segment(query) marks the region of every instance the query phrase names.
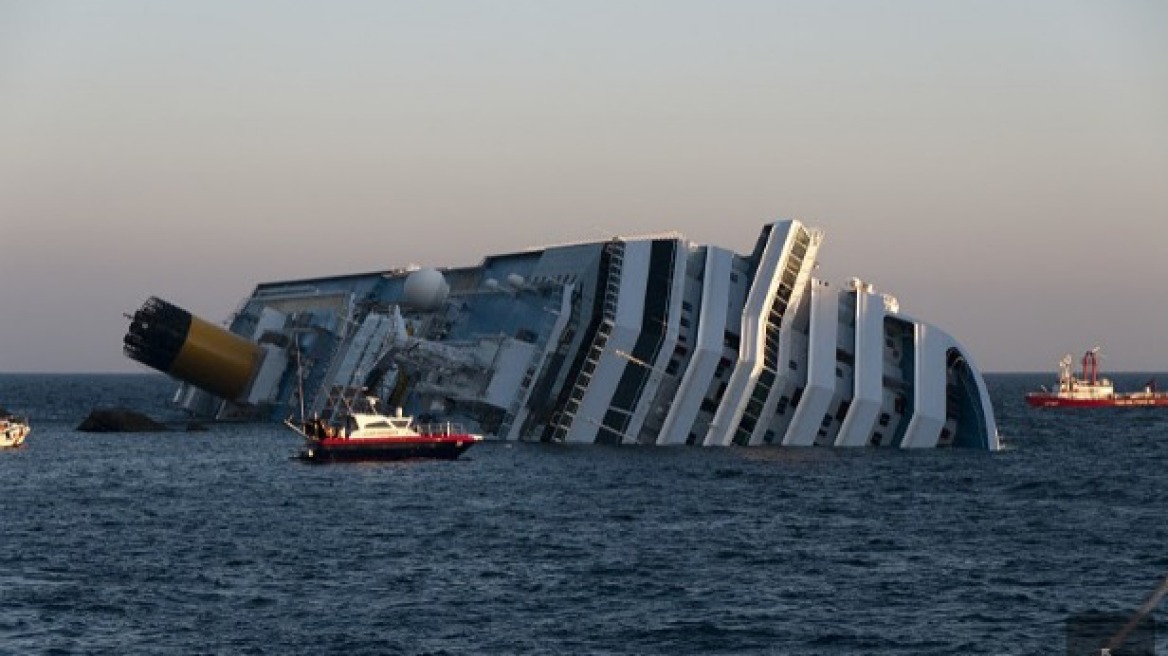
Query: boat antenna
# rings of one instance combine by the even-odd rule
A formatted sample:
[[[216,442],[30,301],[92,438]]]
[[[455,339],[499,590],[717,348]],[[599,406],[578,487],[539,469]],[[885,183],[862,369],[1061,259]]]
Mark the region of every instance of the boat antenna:
[[[296,348],[297,371],[298,393],[300,409],[300,418],[302,425],[305,421],[305,404],[303,386],[303,371],[301,357],[300,347],[298,338],[293,340]]]

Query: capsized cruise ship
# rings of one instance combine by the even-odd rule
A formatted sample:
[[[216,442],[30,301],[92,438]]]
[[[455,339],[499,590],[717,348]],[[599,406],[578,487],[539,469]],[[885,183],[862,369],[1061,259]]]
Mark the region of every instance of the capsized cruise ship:
[[[794,219],[765,225],[749,255],[691,242],[676,234],[622,237],[487,256],[475,267],[401,269],[260,284],[242,303],[224,330],[162,299],[150,298],[133,316],[123,346],[127,356],[182,380],[174,401],[199,419],[279,421],[291,415],[331,417],[349,401],[370,394],[425,421],[455,421],[496,439],[576,443],[690,445],[881,446],[899,448],[960,447],[995,450],[1001,445],[984,380],[967,352],[946,332],[901,312],[897,299],[856,278],[838,287],[813,276],[823,233]]]

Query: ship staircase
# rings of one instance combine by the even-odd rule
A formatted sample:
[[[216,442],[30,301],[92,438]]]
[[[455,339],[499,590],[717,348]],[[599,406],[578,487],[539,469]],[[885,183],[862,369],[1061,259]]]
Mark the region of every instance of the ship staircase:
[[[530,400],[539,374],[549,356],[549,343],[556,341],[556,349],[566,353],[568,349],[571,333],[565,329],[568,324],[574,325],[579,319],[580,309],[577,303],[571,302],[575,286],[571,284],[562,288],[561,307],[560,313],[568,313],[568,321],[557,320],[555,329],[549,333],[542,333],[535,345],[534,351],[517,392],[507,410],[498,430],[498,437],[505,440],[512,439],[512,431],[522,431],[527,419],[526,414],[519,426],[515,426],[524,407]],[[522,440],[521,434],[513,436]]]
[[[554,415],[551,422],[553,427],[552,441],[564,441],[569,433],[580,407],[615,325],[616,313],[620,290],[625,246],[623,241],[615,240],[607,243],[604,247],[608,262],[608,266],[602,308],[602,317],[585,359],[574,381],[567,401],[562,410]]]
[[[760,419],[765,420],[767,415],[773,413],[774,405],[772,401],[770,413],[764,412],[770,398],[772,389],[776,383],[783,384],[778,360],[784,320],[793,297],[806,284],[799,281],[800,274],[803,270],[803,264],[811,242],[811,236],[801,228],[795,232],[795,241],[785,259],[780,275],[780,281],[763,324],[764,333],[763,366],[756,380],[748,402],[732,439],[736,445],[749,445]],[[770,282],[756,280],[756,284],[766,284]]]
[[[497,436],[501,439],[508,439],[520,410],[530,396],[536,376],[546,356],[546,349],[549,338],[545,335],[534,344],[533,354],[529,361],[517,392],[508,407],[498,429]]]

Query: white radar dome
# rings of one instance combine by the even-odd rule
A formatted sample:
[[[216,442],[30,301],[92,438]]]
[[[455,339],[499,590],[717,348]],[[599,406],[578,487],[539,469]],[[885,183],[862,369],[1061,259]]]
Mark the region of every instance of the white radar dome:
[[[445,301],[449,291],[449,286],[441,272],[431,268],[423,268],[410,273],[404,284],[404,300],[406,305],[421,310],[429,310],[436,309]]]
[[[519,288],[523,286],[525,282],[525,278],[521,275],[516,273],[511,273],[513,274],[508,275],[506,280],[511,287]]]

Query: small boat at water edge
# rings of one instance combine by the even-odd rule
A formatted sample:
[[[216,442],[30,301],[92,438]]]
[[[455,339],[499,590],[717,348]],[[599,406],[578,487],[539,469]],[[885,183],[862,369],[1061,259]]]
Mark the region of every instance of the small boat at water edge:
[[[6,413],[7,412],[0,412],[0,448],[15,447],[21,446],[31,430],[26,418]]]
[[[1076,408],[1099,407],[1168,407],[1168,392],[1161,392],[1156,390],[1154,381],[1150,381],[1140,392],[1116,392],[1112,381],[1107,378],[1100,378],[1098,368],[1098,347],[1085,353],[1082,359],[1081,374],[1077,377],[1073,370],[1073,360],[1069,354],[1060,361],[1060,375],[1057,389],[1026,393],[1026,402],[1033,407],[1063,407]]]
[[[448,422],[434,424],[416,425],[412,417],[404,416],[399,408],[396,415],[388,416],[377,411],[375,397],[364,397],[359,409],[347,404],[347,410],[339,415],[333,423],[317,418],[297,422],[285,420],[286,425],[305,439],[304,449],[297,456],[302,460],[315,463],[332,462],[385,461],[417,459],[433,459],[454,460],[476,443],[483,440],[482,436],[466,432],[460,425]]]

